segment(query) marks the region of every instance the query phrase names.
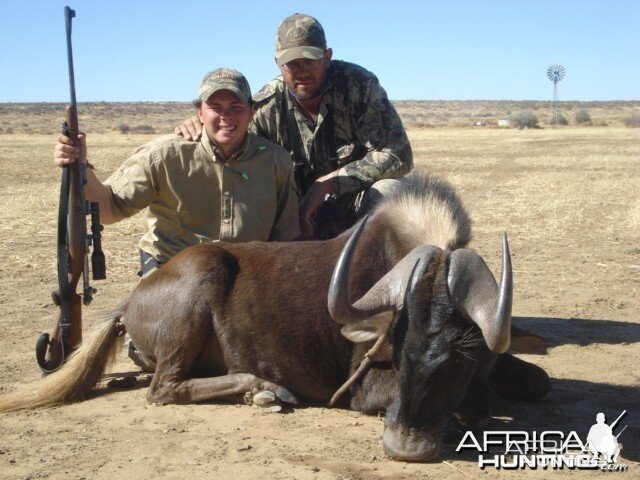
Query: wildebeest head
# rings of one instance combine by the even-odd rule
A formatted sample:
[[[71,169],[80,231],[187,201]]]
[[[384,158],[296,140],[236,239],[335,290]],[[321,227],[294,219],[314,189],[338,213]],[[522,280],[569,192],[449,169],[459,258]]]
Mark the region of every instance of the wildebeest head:
[[[391,457],[407,461],[427,461],[435,459],[440,451],[441,429],[448,422],[465,395],[474,373],[478,367],[477,362],[487,348],[496,353],[503,353],[509,348],[512,295],[512,274],[507,238],[503,237],[503,255],[502,278],[499,286],[482,258],[474,250],[462,249],[450,252],[431,245],[417,246],[353,305],[348,298],[349,271],[358,238],[364,226],[364,220],[346,244],[335,267],[328,298],[329,310],[334,320],[345,325],[342,333],[353,341],[367,341],[387,334],[393,349],[393,366],[397,373],[397,387],[392,404],[387,409],[383,439],[385,451]],[[479,329],[485,342],[470,340]]]

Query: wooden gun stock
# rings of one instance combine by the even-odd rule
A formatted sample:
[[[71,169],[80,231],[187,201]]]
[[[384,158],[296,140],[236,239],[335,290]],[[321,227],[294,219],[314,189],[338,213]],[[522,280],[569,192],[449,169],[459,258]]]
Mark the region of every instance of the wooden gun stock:
[[[78,161],[63,167],[60,191],[57,244],[57,262],[58,290],[52,293],[54,304],[60,307],[60,313],[51,337],[47,334],[41,335],[36,345],[36,358],[42,370],[46,373],[54,371],[60,367],[70,353],[78,346],[82,339],[82,320],[81,297],[77,292],[78,283],[83,273],[85,258],[87,251],[86,240],[87,234],[82,166]],[[76,106],[72,104],[66,108],[63,133],[71,139],[77,139],[78,123]]]

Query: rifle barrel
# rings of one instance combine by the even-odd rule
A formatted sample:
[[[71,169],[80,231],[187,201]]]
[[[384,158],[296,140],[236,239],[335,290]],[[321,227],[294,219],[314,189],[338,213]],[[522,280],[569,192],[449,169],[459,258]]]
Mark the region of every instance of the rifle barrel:
[[[73,57],[71,36],[72,32],[72,18],[76,17],[75,11],[68,6],[65,6],[65,14],[66,36],[68,67],[70,90],[70,94],[71,102],[75,109],[76,101],[75,83],[74,76]],[[74,130],[74,125],[70,125],[70,129]],[[77,124],[74,133],[77,135]]]

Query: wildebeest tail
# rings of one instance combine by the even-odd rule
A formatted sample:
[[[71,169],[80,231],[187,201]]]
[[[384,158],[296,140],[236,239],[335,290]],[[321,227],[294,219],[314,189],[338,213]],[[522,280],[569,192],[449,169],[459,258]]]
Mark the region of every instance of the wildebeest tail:
[[[112,362],[117,351],[117,346],[121,343],[116,334],[116,323],[119,319],[119,313],[109,317],[69,358],[67,362],[57,371],[40,380],[11,393],[0,396],[0,412],[4,412],[45,407],[51,407],[83,399],[97,384],[105,370]]]

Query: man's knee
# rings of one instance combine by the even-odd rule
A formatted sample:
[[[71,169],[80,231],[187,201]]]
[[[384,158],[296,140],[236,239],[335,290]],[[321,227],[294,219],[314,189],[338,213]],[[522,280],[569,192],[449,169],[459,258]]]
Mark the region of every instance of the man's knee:
[[[382,202],[392,197],[400,190],[401,184],[400,180],[396,179],[384,179],[376,182],[373,185],[363,192],[362,196],[356,210],[357,217],[360,218],[366,213],[370,212]]]

